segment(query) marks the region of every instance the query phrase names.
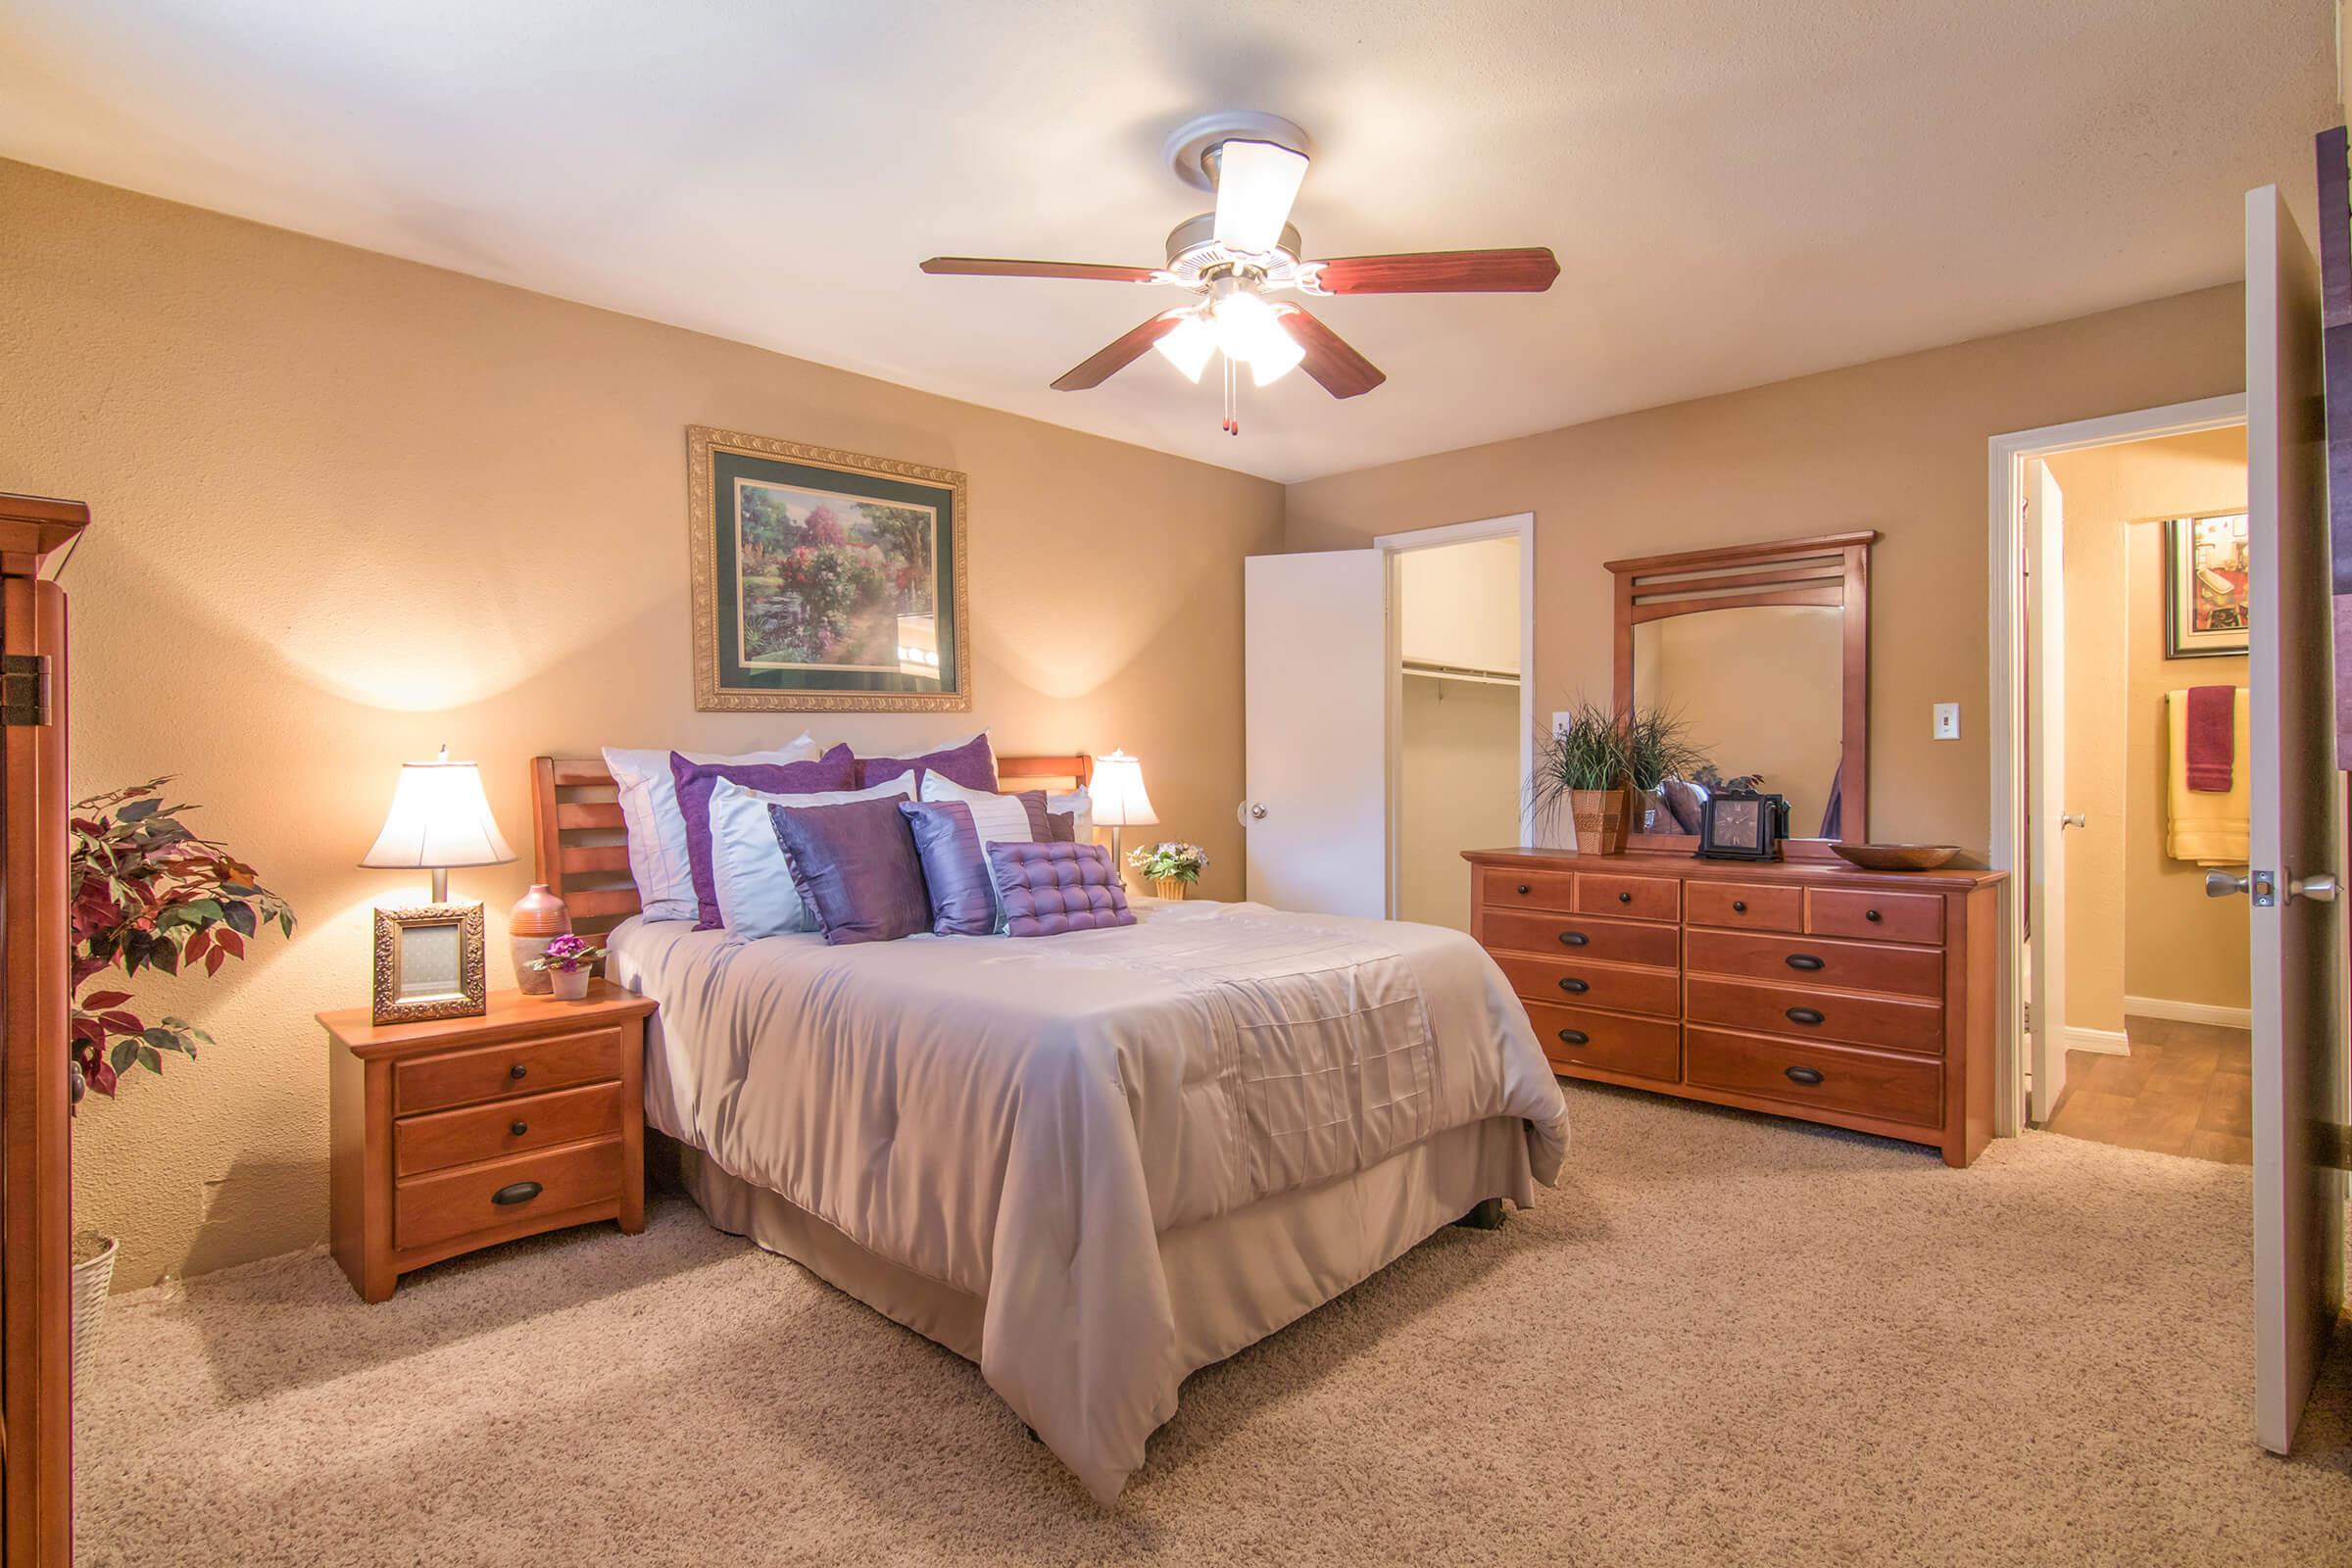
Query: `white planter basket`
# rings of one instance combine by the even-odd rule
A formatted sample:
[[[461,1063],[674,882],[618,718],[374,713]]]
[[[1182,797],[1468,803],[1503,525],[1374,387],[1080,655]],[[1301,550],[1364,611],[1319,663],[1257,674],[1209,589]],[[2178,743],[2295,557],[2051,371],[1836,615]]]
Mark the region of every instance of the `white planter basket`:
[[[100,1244],[98,1250],[86,1258],[77,1257],[72,1268],[73,1291],[72,1298],[73,1374],[77,1385],[85,1381],[94,1350],[96,1335],[111,1288],[111,1279],[119,1252],[119,1242],[113,1239],[89,1238]],[[77,1243],[76,1254],[83,1250]]]

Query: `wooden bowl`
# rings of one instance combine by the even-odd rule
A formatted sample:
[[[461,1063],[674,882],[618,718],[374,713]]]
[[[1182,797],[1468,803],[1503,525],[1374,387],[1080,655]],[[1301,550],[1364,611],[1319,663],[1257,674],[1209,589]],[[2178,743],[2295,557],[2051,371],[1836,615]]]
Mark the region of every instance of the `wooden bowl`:
[[[1857,844],[1840,842],[1831,846],[1834,853],[1853,865],[1867,870],[1888,872],[1917,871],[1940,867],[1960,853],[1957,846]]]

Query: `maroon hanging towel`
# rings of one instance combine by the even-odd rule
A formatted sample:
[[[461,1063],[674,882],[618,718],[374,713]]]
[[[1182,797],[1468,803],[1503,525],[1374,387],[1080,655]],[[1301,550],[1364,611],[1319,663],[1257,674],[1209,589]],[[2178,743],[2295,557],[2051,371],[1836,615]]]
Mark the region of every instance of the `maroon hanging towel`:
[[[2230,686],[2199,686],[2188,689],[2185,727],[2185,783],[2190,792],[2229,793],[2233,784],[2234,721],[2237,689]]]

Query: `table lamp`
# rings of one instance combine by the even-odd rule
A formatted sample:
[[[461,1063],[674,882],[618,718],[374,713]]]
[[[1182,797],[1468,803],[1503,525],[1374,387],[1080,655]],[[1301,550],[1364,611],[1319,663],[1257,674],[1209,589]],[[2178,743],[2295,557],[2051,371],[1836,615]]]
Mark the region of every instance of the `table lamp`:
[[[447,893],[449,868],[509,863],[515,858],[493,819],[475,762],[450,760],[446,746],[435,760],[403,764],[383,828],[361,863],[365,867],[431,870],[429,904],[376,908],[372,1011],[376,1023],[389,1023],[482,1015],[486,1009],[483,906],[478,902],[452,904]]]
[[[1094,757],[1093,774],[1088,786],[1094,824],[1111,827],[1113,858],[1124,877],[1125,863],[1121,851],[1121,828],[1126,825],[1151,825],[1159,822],[1144,785],[1139,760],[1116,748],[1110,755]]]

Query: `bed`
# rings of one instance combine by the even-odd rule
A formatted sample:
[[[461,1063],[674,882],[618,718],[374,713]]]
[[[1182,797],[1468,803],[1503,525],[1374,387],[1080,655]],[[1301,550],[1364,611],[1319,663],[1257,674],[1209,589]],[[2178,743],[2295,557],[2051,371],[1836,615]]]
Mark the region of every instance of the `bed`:
[[[746,940],[636,915],[601,763],[539,759],[534,796],[540,878],[566,899],[581,926],[607,926],[609,977],[660,1004],[646,1030],[648,1125],[676,1144],[678,1179],[714,1224],[787,1256],[897,1321],[972,1360],[1010,1407],[1102,1502],[1114,1499],[1192,1371],[1232,1354],[1355,1285],[1444,1226],[1499,1200],[1525,1206],[1558,1172],[1568,1139],[1564,1102],[1523,1011],[1490,958],[1461,933],[1413,925],[1283,914],[1257,906],[1138,901],[1136,925],[1038,939],[928,936],[831,949],[815,934]],[[1005,784],[1083,780],[1084,759],[1003,759]]]

